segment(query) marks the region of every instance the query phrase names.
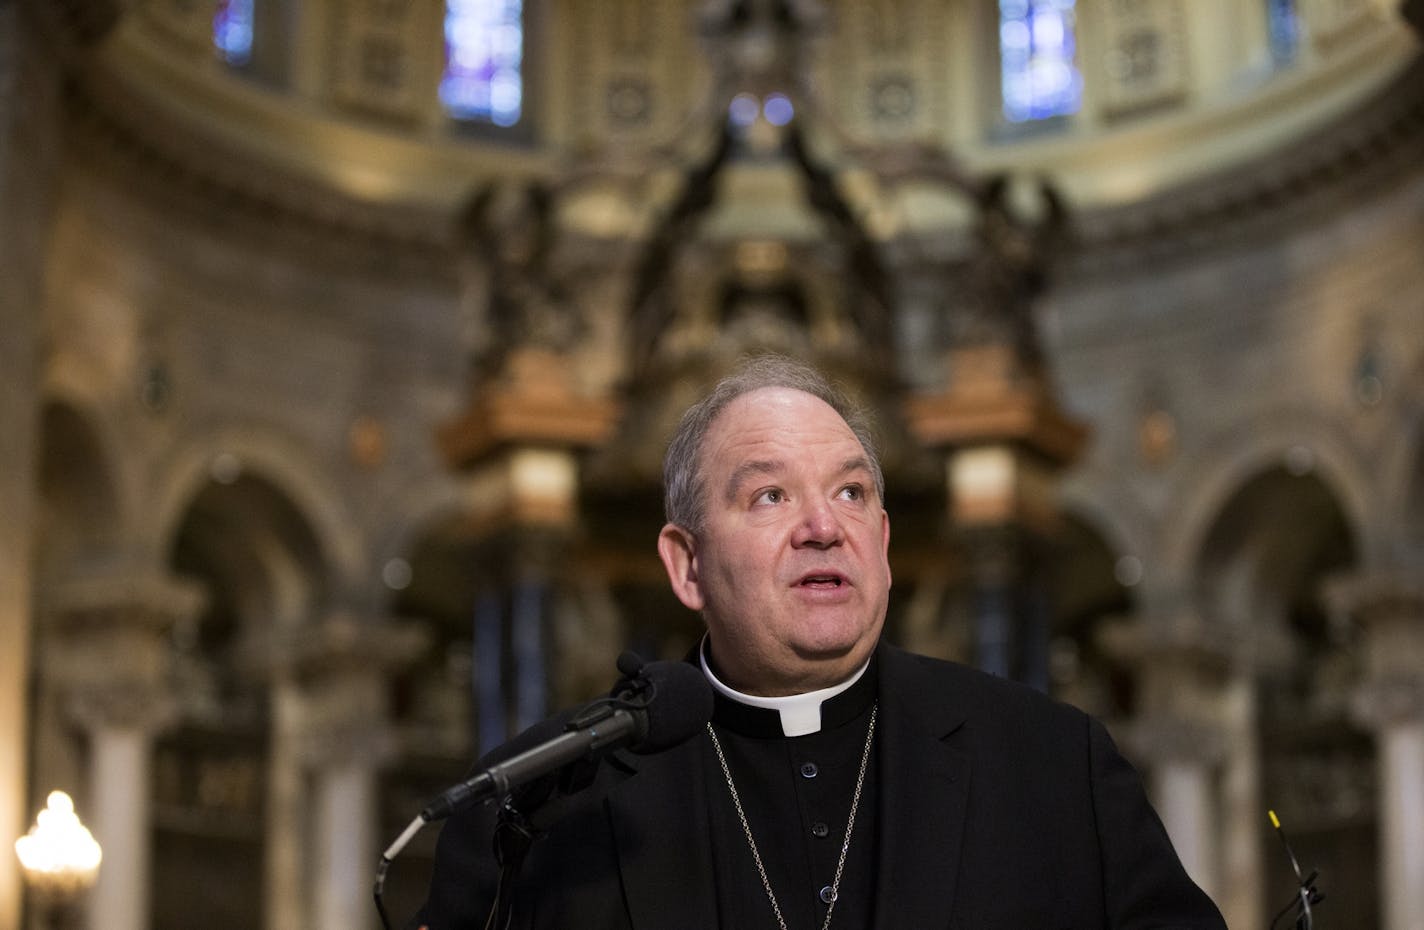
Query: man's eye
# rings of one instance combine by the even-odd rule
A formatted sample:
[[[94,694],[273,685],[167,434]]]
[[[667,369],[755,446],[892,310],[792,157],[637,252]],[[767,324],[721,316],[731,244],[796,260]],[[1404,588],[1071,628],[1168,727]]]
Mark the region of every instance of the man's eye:
[[[754,502],[757,503],[778,504],[785,500],[785,495],[783,491],[773,488],[761,492],[755,497]]]
[[[864,491],[862,487],[858,485],[851,485],[842,489],[839,496],[844,500],[857,501],[864,499]]]

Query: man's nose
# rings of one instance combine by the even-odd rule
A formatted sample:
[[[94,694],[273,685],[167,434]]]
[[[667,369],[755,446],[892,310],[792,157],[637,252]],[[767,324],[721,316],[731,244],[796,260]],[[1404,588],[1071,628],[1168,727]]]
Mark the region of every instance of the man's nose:
[[[825,548],[839,544],[844,538],[843,527],[830,502],[822,500],[813,500],[804,505],[792,541],[795,547]]]

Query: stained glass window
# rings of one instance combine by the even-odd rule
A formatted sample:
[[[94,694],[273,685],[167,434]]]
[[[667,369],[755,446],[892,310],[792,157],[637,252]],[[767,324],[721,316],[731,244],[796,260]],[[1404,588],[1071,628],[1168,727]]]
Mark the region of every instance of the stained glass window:
[[[1273,58],[1277,63],[1284,64],[1294,60],[1298,52],[1300,40],[1300,29],[1295,0],[1267,0],[1267,12],[1270,46]]]
[[[254,0],[219,0],[213,20],[213,43],[225,61],[234,66],[246,65],[251,59],[253,46]]]
[[[1073,0],[999,0],[999,24],[1003,113],[1009,121],[1020,122],[1076,113],[1081,103],[1082,77],[1075,63],[1076,44]]]
[[[522,0],[447,0],[445,23],[446,65],[439,92],[446,111],[456,119],[487,122],[503,127],[515,125],[521,118],[523,97],[522,64],[523,42]]]

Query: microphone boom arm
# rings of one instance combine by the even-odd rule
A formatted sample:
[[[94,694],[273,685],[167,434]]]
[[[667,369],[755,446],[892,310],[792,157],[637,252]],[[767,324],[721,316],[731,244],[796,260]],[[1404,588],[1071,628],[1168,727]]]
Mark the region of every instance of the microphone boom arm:
[[[632,712],[618,707],[588,723],[578,723],[577,727],[555,738],[489,767],[441,794],[421,811],[420,819],[427,823],[449,817],[457,811],[486,800],[503,797],[524,784],[579,760],[592,758],[637,736],[644,728]]]

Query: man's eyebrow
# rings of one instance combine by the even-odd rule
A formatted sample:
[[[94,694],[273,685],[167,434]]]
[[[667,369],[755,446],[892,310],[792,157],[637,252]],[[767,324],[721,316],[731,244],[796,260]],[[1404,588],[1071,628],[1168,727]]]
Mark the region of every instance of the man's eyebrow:
[[[751,476],[773,475],[782,472],[786,466],[779,460],[753,460],[742,463],[734,469],[726,484],[726,495],[729,500],[735,498],[742,484]],[[860,455],[843,460],[838,475],[842,477],[860,471],[871,473],[872,469],[868,458]]]
[[[857,471],[874,472],[867,457],[861,456],[857,456],[845,460],[842,464],[840,474],[845,475]]]
[[[784,470],[784,463],[778,460],[754,460],[744,462],[734,469],[726,484],[726,495],[729,500],[736,496],[740,487],[748,477],[755,475],[769,475],[778,473]]]

